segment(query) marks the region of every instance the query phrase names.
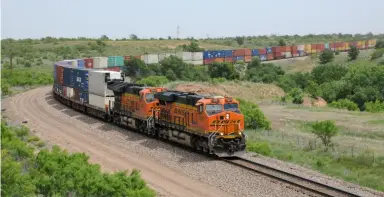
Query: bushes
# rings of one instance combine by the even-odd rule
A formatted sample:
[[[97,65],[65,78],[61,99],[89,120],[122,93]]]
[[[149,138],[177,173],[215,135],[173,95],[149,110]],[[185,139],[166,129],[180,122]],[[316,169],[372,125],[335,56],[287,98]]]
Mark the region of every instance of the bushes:
[[[245,128],[253,128],[251,129],[259,128],[263,128],[268,130],[271,129],[271,122],[268,120],[267,119],[263,113],[256,104],[246,101],[242,99],[237,98],[237,99],[240,103],[240,110],[245,117]]]
[[[266,156],[270,156],[272,152],[270,146],[268,142],[264,141],[259,142],[261,141],[253,142],[247,141],[247,150],[249,151],[258,153]]]
[[[371,60],[373,60],[383,57],[384,52],[384,48],[379,48],[381,49],[377,49],[372,53],[371,58]]]
[[[135,82],[139,84],[144,84],[148,86],[161,86],[169,82],[167,78],[168,77],[162,76],[149,76],[151,77],[144,78],[138,81]]]
[[[83,153],[77,153],[71,154],[61,149],[57,146],[54,146],[51,151],[47,150],[42,150],[37,153],[31,146],[27,145],[26,140],[33,141],[31,137],[25,139],[25,142],[22,137],[28,135],[26,128],[16,128],[7,126],[3,121],[1,127],[2,134],[1,139],[2,174],[1,175],[2,185],[1,196],[69,196],[73,195],[80,196],[135,196],[150,197],[155,196],[154,191],[148,188],[145,183],[140,177],[139,172],[135,170],[128,175],[124,172],[120,172],[109,174],[100,172],[100,166],[95,164],[90,164],[88,161],[89,157]]]
[[[328,49],[324,50],[319,56],[320,64],[325,64],[333,61],[334,57],[334,55],[332,51]]]
[[[366,102],[364,105],[366,111],[369,112],[384,112],[384,102],[379,102],[381,101],[377,100],[374,102]]]
[[[339,99],[338,101],[334,101],[331,103],[329,105],[334,108],[342,109],[346,109],[350,111],[355,111],[359,110],[358,105],[355,103],[347,99]]]

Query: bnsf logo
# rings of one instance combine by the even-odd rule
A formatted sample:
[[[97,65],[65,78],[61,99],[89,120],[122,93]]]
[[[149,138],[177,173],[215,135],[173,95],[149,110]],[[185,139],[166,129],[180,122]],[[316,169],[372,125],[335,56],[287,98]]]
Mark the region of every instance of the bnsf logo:
[[[240,122],[240,120],[214,120],[211,124],[211,125],[215,125],[228,124],[239,124]]]

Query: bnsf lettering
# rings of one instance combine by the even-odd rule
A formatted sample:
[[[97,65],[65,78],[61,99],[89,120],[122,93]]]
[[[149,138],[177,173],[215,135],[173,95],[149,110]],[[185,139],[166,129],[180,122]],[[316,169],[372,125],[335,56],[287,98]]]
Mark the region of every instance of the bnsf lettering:
[[[240,123],[240,120],[215,120],[210,124],[214,125],[227,124],[236,124]]]

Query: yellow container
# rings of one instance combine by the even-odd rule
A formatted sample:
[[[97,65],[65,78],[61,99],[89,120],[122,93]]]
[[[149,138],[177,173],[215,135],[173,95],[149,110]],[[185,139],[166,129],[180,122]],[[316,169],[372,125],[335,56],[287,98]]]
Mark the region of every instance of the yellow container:
[[[316,53],[318,51],[315,49],[311,49],[311,53]]]
[[[311,44],[306,44],[305,47],[305,49],[304,49],[306,53],[311,53]]]
[[[376,40],[372,40],[372,46],[375,46],[376,44]]]
[[[362,46],[365,45],[364,42],[365,41],[358,41],[357,44],[358,46]]]
[[[344,50],[349,50],[350,48],[349,43],[347,42],[345,42],[345,45]]]

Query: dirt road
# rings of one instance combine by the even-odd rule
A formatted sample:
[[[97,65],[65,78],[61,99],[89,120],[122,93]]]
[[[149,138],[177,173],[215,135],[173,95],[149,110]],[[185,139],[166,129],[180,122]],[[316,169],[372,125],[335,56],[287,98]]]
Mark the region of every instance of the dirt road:
[[[226,192],[193,179],[177,171],[168,168],[161,164],[154,161],[148,156],[140,155],[127,151],[123,148],[89,132],[89,130],[95,129],[95,126],[86,127],[76,124],[74,120],[70,118],[69,119],[61,118],[59,113],[61,109],[65,111],[52,97],[50,93],[51,87],[34,89],[29,91],[4,100],[2,103],[2,108],[6,108],[5,115],[12,120],[19,121],[28,120],[27,125],[37,136],[51,144],[56,144],[73,152],[78,151],[87,153],[90,157],[90,162],[100,164],[105,171],[123,170],[135,168],[140,170],[143,178],[148,182],[150,186],[159,192],[161,196],[177,196],[181,197],[188,196],[215,196],[220,197],[231,196]]]

